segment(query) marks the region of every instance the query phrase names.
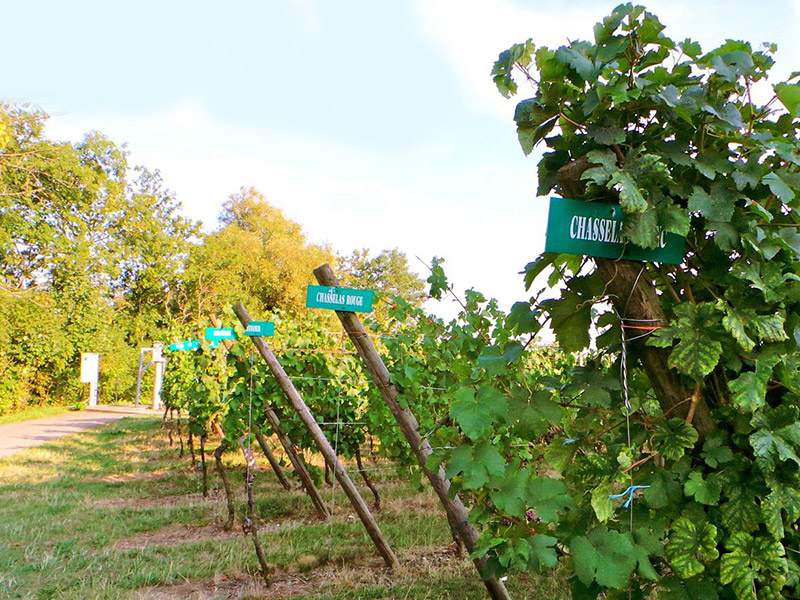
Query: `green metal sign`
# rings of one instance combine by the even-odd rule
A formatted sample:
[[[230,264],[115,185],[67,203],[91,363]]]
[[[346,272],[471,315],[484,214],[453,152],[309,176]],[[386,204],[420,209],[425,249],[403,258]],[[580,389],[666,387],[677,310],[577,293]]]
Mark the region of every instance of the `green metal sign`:
[[[625,216],[620,206],[595,202],[589,202],[558,198],[551,198],[550,203],[545,248],[545,252],[585,255],[604,258],[659,262],[667,264],[680,264],[683,260],[685,249],[685,238],[674,233],[662,232],[659,239],[659,246],[653,249],[642,248],[625,241],[622,236],[622,226]]]
[[[246,328],[245,335],[251,337],[259,336],[262,337],[273,336],[274,334],[275,326],[273,322],[267,322],[251,321]]]
[[[216,341],[227,339],[236,339],[236,334],[233,328],[205,328],[205,340]]]
[[[200,340],[191,340],[177,343],[170,344],[167,348],[171,351],[196,350],[200,347]]]
[[[337,288],[309,285],[307,291],[307,295],[306,306],[310,308],[318,308],[331,309],[339,311],[354,312],[371,312],[374,298],[374,292],[370,290],[362,290],[346,288]]]

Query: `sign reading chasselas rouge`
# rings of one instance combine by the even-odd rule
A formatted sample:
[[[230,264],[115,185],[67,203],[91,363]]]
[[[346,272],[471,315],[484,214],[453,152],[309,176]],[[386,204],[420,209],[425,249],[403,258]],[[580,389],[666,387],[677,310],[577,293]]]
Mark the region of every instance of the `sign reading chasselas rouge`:
[[[621,231],[625,216],[620,206],[558,198],[551,198],[550,203],[545,248],[545,252],[573,254],[605,258],[660,262],[668,264],[679,264],[683,261],[686,238],[673,233],[664,232],[660,235],[658,247],[653,249],[641,248],[623,240]]]
[[[309,285],[307,291],[307,297],[306,306],[310,308],[321,308],[352,312],[371,312],[374,298],[374,292],[370,290],[363,290],[344,288],[337,288]]]

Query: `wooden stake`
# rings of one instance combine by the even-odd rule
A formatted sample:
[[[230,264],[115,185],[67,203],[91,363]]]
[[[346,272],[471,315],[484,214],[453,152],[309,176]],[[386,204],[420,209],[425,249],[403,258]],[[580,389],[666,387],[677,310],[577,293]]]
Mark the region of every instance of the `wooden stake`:
[[[291,485],[286,477],[280,464],[272,452],[263,434],[260,430],[255,430],[255,436],[258,443],[269,462],[272,469],[279,481],[286,491],[291,491]]]
[[[479,535],[475,527],[468,522],[468,512],[458,495],[451,498],[449,493],[450,483],[441,467],[435,472],[426,468],[426,462],[432,451],[430,443],[419,434],[417,421],[410,409],[403,409],[397,399],[397,390],[391,382],[389,372],[372,342],[359,318],[352,312],[335,311],[367,368],[419,463],[444,507],[450,523],[454,527],[469,553],[474,552]],[[492,599],[497,600],[511,600],[508,592],[502,582],[493,577],[484,578],[486,560],[482,558],[472,560]],[[319,284],[328,287],[339,287],[339,282],[329,265],[325,264],[314,270],[314,274]]]
[[[335,466],[335,475],[365,527],[379,553],[390,568],[395,569],[400,566],[397,559],[383,535],[368,507],[359,493],[312,414],[277,359],[261,337],[256,336],[251,338],[256,347],[270,369],[290,404],[306,426],[315,443],[327,462]],[[247,327],[251,320],[245,307],[240,302],[233,309],[242,324]]]
[[[270,408],[265,408],[265,414],[272,429],[278,438],[295,470],[299,477],[303,486],[310,498],[320,519],[327,519],[329,515],[323,500],[310,475],[304,464],[300,459],[290,438],[282,430],[280,426],[280,420],[277,414]],[[221,323],[215,315],[211,313],[210,320],[214,327],[221,327]],[[224,339],[223,343],[226,349],[230,350],[234,342],[229,339]]]

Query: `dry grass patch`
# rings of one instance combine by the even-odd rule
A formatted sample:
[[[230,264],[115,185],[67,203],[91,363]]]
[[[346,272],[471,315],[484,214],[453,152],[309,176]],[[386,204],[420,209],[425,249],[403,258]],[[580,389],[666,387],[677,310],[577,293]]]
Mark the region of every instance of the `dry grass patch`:
[[[191,526],[175,524],[153,532],[149,532],[118,540],[113,545],[114,550],[135,550],[152,547],[172,547],[186,544],[202,542],[211,540],[216,541],[230,539],[243,536],[241,530],[234,529],[227,531],[215,525],[203,526]]]
[[[307,558],[307,564],[298,564],[298,569],[291,572],[277,572],[272,575],[272,583],[269,587],[257,576],[221,576],[201,581],[187,581],[180,584],[154,587],[139,592],[133,597],[137,600],[175,600],[184,598],[192,600],[209,600],[222,598],[237,600],[248,598],[252,600],[309,596],[355,590],[367,586],[383,586],[388,587],[410,585],[423,579],[434,579],[449,576],[472,575],[473,565],[468,559],[458,557],[452,547],[431,548],[422,553],[416,551],[400,554],[399,559],[401,564],[398,570],[390,571],[380,559],[370,556],[359,561],[342,564],[324,564],[313,570],[305,570],[320,561],[315,557],[301,557],[299,563]]]

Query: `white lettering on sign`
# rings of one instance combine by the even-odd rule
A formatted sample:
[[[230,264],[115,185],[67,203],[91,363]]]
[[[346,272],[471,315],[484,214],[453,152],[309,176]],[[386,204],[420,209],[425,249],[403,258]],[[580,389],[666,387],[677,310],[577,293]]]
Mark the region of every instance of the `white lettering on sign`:
[[[350,306],[363,306],[363,297],[359,296],[349,296],[348,295],[346,304]]]
[[[621,234],[621,222],[615,220],[592,217],[580,216],[576,215],[571,218],[569,232],[570,238],[579,240],[606,243],[624,243]],[[658,244],[660,248],[666,248],[665,232],[660,229]]]
[[[341,304],[345,304],[345,295],[328,292],[318,292],[316,296],[316,300],[322,303]]]
[[[606,243],[622,243],[620,222],[615,220],[592,217],[580,216],[577,215],[572,217],[570,224],[570,238],[587,241],[592,241]]]

